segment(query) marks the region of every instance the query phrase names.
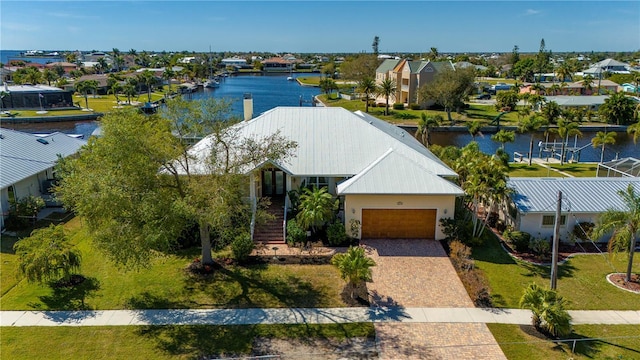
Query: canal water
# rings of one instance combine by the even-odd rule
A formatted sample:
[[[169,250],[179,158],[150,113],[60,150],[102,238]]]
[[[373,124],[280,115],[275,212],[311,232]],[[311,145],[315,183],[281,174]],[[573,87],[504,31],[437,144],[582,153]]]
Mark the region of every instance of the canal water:
[[[210,89],[205,89],[190,95],[191,99],[200,99],[208,97],[231,99],[234,114],[242,118],[242,101],[244,93],[251,93],[254,105],[254,117],[277,106],[310,106],[312,98],[320,93],[318,88],[301,86],[295,81],[287,81],[288,74],[276,74],[272,75],[244,75],[228,77],[221,80],[220,88]],[[97,122],[68,122],[29,124],[11,124],[3,123],[2,126],[32,133],[46,133],[56,131],[67,133],[82,134],[87,138],[97,126]],[[640,158],[640,147],[633,143],[631,136],[625,133],[618,133],[615,145],[607,145],[605,153],[605,160],[632,156]],[[433,132],[432,141],[436,144],[444,146],[450,145],[463,146],[469,143],[473,139],[467,132]],[[525,154],[529,151],[529,134],[516,134],[516,142],[506,144],[505,149],[513,159],[514,152]],[[492,134],[484,134],[476,137],[482,151],[488,153],[494,153],[501,145],[490,139]],[[581,151],[580,162],[595,162],[600,160],[600,149],[595,149],[591,146],[587,146]],[[588,145],[596,132],[583,132],[583,136],[575,142],[578,147]],[[539,154],[538,142],[546,140],[542,132],[534,135],[534,158]],[[296,76],[320,76],[317,74],[293,75]],[[570,146],[574,145],[573,137],[570,141]],[[553,141],[553,137],[549,137],[549,141]]]

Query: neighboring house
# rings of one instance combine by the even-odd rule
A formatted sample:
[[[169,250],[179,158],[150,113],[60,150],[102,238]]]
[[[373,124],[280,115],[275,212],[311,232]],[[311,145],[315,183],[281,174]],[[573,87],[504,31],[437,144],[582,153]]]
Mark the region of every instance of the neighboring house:
[[[4,85],[3,90],[6,94],[1,99],[2,105],[2,109],[11,109],[15,110],[20,109],[29,109],[33,110],[57,108],[64,108],[73,107],[72,91],[66,91],[59,88],[41,84],[37,85]]]
[[[560,221],[560,237],[562,241],[570,241],[575,225],[582,222],[596,223],[600,215],[609,208],[624,210],[624,205],[617,191],[624,190],[631,184],[640,193],[640,178],[510,178],[507,185],[514,190],[505,222],[516,230],[527,232],[532,236],[549,239],[553,237],[558,192],[562,191],[562,209]]]
[[[234,125],[238,129],[233,135],[242,138],[261,138],[278,132],[287,139],[298,143],[294,156],[281,162],[266,161],[249,166],[245,172],[249,179],[249,193],[251,198],[270,197],[273,203],[290,205],[288,192],[311,186],[326,187],[331,194],[338,197],[340,205],[340,216],[349,230],[351,219],[361,221],[361,238],[415,238],[444,239],[438,219],[453,217],[455,206],[455,198],[464,194],[462,189],[448,179],[457,177],[456,173],[448,167],[406,131],[362,112],[350,112],[342,108],[326,107],[276,107],[251,120]],[[192,146],[190,152],[197,161],[189,166],[196,172],[206,173],[206,158],[211,150],[211,135]]]
[[[197,63],[197,58],[195,57],[183,57],[177,60],[177,62],[181,64],[193,64]]]
[[[640,93],[640,86],[636,86],[633,84],[627,83],[623,83],[621,86],[621,88],[623,92],[632,93]]]
[[[78,68],[77,64],[66,62],[53,62],[51,63],[45,64],[45,68],[52,70],[59,66],[63,68],[65,73],[69,73],[74,70],[77,70]]]
[[[294,60],[288,60],[284,58],[280,57],[273,57],[262,61],[263,66],[263,70],[267,72],[289,71],[293,69],[294,64]]]
[[[247,66],[247,60],[242,58],[225,58],[221,60],[221,64],[225,66],[229,66],[241,68]]]
[[[626,157],[628,158],[619,159],[606,162],[602,163],[598,163],[597,172],[596,177],[640,177],[640,159],[632,157]]]
[[[596,79],[591,82],[590,87],[585,87],[585,85],[582,81],[570,82],[559,82],[551,83],[547,82],[537,83],[544,88],[543,94],[550,95],[592,95],[598,93],[598,88],[600,88],[600,93],[617,92],[622,88],[618,84],[610,80],[604,79],[600,80]],[[519,93],[530,93],[534,94],[539,92],[533,88],[537,84],[527,83],[519,89]]]
[[[626,63],[614,60],[609,58],[601,61],[592,65],[589,69],[583,71],[584,76],[588,74],[598,78],[604,72],[624,74],[630,74],[630,65]]]
[[[4,227],[4,221],[9,210],[10,201],[18,200],[30,196],[39,196],[44,197],[48,204],[52,204],[50,189],[51,183],[54,179],[54,168],[59,156],[66,157],[75,153],[87,142],[58,132],[45,136],[37,136],[32,134],[0,128],[0,210],[2,214],[0,218],[0,227]]]
[[[447,68],[455,70],[451,62],[416,61],[405,60],[386,59],[376,70],[376,82],[379,86],[384,79],[389,78],[393,80],[396,84],[396,94],[390,99],[397,103],[402,103],[408,106],[414,103],[418,103],[418,93],[421,87],[426,85],[434,80],[437,74]],[[427,100],[421,102],[420,106],[425,107],[433,105],[433,101]],[[375,101],[383,103],[386,101],[381,97]]]
[[[587,107],[592,110],[596,110],[610,97],[607,95],[595,95],[591,96],[545,96],[546,102],[555,102],[562,108],[583,107]]]
[[[461,61],[454,64],[454,65],[456,69],[464,69],[472,67],[477,71],[485,71],[489,68],[483,65],[475,64],[465,61]]]
[[[4,68],[0,68],[0,83],[13,82],[13,75],[15,71],[7,68],[2,67]]]

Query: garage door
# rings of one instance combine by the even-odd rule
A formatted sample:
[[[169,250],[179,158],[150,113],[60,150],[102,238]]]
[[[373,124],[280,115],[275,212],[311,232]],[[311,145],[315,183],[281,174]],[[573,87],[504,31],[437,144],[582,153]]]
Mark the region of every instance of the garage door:
[[[362,209],[362,238],[420,238],[435,239],[436,215],[436,209]]]

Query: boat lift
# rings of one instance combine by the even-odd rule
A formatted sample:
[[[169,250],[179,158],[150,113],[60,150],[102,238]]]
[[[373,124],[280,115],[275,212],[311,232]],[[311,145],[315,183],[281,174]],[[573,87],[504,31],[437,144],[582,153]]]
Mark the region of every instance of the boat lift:
[[[562,150],[563,142],[559,142],[554,139],[554,142],[549,142],[547,137],[547,141],[539,141],[538,145],[539,149],[539,158],[545,158],[548,160],[550,158],[561,160],[562,154],[561,155]],[[586,148],[592,145],[589,143],[583,146],[578,146],[577,141],[577,136],[575,136],[574,143],[572,147],[568,141],[564,143],[565,151],[564,158],[564,162],[579,162],[580,158],[581,151]]]

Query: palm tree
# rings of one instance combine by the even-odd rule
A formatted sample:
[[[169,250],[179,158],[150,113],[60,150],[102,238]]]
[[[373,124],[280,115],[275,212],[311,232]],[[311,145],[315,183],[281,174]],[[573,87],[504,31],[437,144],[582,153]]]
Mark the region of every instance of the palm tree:
[[[84,80],[86,81],[81,81],[77,83],[75,87],[78,92],[83,94],[85,99],[86,108],[88,109],[89,108],[88,101],[88,92],[91,91],[95,91],[98,87],[98,82],[95,80]]]
[[[296,217],[297,222],[303,229],[307,230],[311,229],[315,232],[318,226],[322,226],[327,222],[333,219],[334,213],[338,206],[338,199],[334,200],[333,196],[329,193],[325,187],[321,188],[314,186],[311,190],[308,188],[304,188],[301,195],[300,194],[298,209],[299,211]]]
[[[502,129],[503,130],[500,130],[495,134],[491,136],[491,140],[493,141],[500,142],[501,144],[501,149],[503,149],[504,151],[505,143],[510,142],[514,142],[515,140],[515,132]]]
[[[482,124],[479,120],[475,120],[471,122],[467,122],[466,126],[467,126],[469,132],[472,137],[472,141],[475,141],[475,137],[481,133]]]
[[[640,236],[640,194],[637,194],[632,184],[629,184],[626,191],[620,190],[617,193],[622,199],[625,206],[624,210],[610,208],[605,213],[601,214],[592,232],[592,237],[597,239],[613,231],[612,235],[609,241],[609,251],[629,251],[629,259],[627,267],[625,282],[631,281],[631,274],[637,237]]]
[[[108,65],[107,60],[103,57],[101,57],[97,59],[97,63],[99,64],[99,73],[104,73],[107,69],[108,71]]]
[[[395,97],[396,85],[394,81],[389,78],[385,78],[380,85],[377,90],[377,94],[384,96],[386,101],[385,114],[385,115],[389,115],[389,99],[392,95],[393,96]]]
[[[175,71],[173,71],[172,67],[168,66],[167,66],[164,71],[163,74],[163,78],[168,81],[169,93],[171,93],[171,81],[175,75]]]
[[[132,97],[137,95],[137,91],[136,86],[133,80],[133,78],[129,78],[125,83],[123,86],[123,93],[126,97],[127,96],[128,103],[130,106],[131,102]]]
[[[120,71],[120,63],[116,60],[119,58],[120,58],[121,53],[119,49],[117,48],[112,48],[113,62],[113,64],[118,72]]]
[[[564,165],[565,152],[567,143],[570,136],[582,136],[582,133],[579,129],[579,123],[575,122],[571,122],[561,118],[558,120],[557,127],[549,130],[552,132],[557,133],[560,137],[562,142],[560,162],[560,165]]]
[[[364,78],[358,82],[358,89],[365,94],[365,112],[368,112],[370,94],[372,94],[376,92],[376,85],[375,81],[371,78],[370,77],[366,77]]]
[[[566,301],[553,290],[549,290],[542,288],[533,282],[525,290],[519,302],[520,307],[532,310],[532,323],[536,328],[545,330],[555,336],[564,336],[571,333],[571,317],[565,309]]]
[[[43,74],[37,68],[30,66],[26,68],[25,79],[28,83],[35,85],[36,85],[42,82]]]
[[[329,98],[329,96],[333,91],[338,89],[338,87],[336,83],[332,78],[328,77],[323,77],[319,82],[319,86],[322,92],[326,94]]]
[[[53,71],[52,71],[49,69],[45,69],[43,73],[43,77],[47,82],[49,86],[51,86],[51,82],[54,81],[58,79],[58,75]]]
[[[560,79],[561,83],[565,83],[566,79],[572,80],[573,76],[570,65],[565,62],[564,62],[556,69],[556,73]]]
[[[631,98],[626,96],[623,92],[613,93],[609,98],[608,97],[605,101],[598,109],[598,113],[601,119],[605,120],[608,123],[614,123],[618,125],[623,125],[630,124],[636,116],[635,112],[636,104]]]
[[[529,161],[529,166],[533,165],[532,164],[534,134],[543,126],[547,124],[545,119],[535,114],[531,116],[520,121],[518,125],[518,131],[521,133],[530,133],[530,141],[528,161]]]
[[[592,75],[589,74],[585,76],[582,81],[583,87],[585,90],[585,92],[591,92],[593,89],[593,83],[594,79]]]
[[[123,86],[118,82],[114,82],[116,83],[113,83],[109,90],[109,93],[115,94],[114,95],[116,99],[116,103],[119,104],[120,101],[119,100],[118,94],[122,92],[123,90]]]
[[[155,76],[152,72],[148,70],[144,70],[139,76],[139,81],[147,86],[148,101],[151,102],[151,97],[152,87],[157,81],[156,77]]]
[[[601,145],[601,156],[600,163],[603,163],[604,158],[605,144],[614,144],[617,134],[614,132],[608,132],[610,133],[599,131],[596,136],[591,139],[592,146],[595,148]]]
[[[627,129],[627,133],[632,134],[633,134],[633,138],[634,144],[638,142],[637,141],[640,137],[640,121],[636,123],[628,126]]]
[[[429,58],[432,60],[436,60],[438,58],[439,54],[438,49],[435,47],[431,47],[430,49],[430,53]]]
[[[438,115],[434,116],[428,116],[424,113],[421,113],[421,117],[418,121],[418,125],[417,130],[415,135],[417,139],[418,139],[428,148],[431,144],[431,130],[435,127],[440,126],[441,121],[443,120],[442,116]]]
[[[557,118],[562,114],[562,111],[560,107],[556,102],[552,101],[543,105],[541,109],[541,112],[543,116],[549,124],[551,124],[555,123]]]
[[[347,252],[334,255],[331,261],[339,270],[343,279],[347,281],[351,289],[351,298],[354,298],[355,291],[362,282],[368,282],[372,280],[372,276],[371,267],[376,265],[374,261],[365,254],[364,248],[360,247],[350,247]]]

